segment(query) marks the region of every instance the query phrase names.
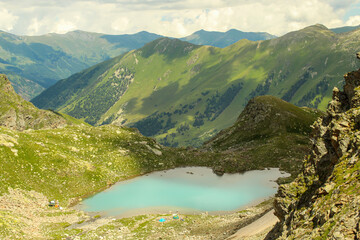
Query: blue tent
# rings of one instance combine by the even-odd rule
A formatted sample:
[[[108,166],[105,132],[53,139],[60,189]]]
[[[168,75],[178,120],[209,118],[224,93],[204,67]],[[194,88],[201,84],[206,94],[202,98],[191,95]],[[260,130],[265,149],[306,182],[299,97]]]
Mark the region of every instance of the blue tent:
[[[161,218],[160,220],[159,218],[159,222],[165,222],[167,220],[165,218]]]

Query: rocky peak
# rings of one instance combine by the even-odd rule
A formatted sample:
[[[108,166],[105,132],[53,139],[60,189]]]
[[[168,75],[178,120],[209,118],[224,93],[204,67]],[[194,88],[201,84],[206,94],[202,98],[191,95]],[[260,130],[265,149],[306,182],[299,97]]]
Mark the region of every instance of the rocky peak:
[[[344,91],[334,88],[332,100],[329,104],[326,116],[318,119],[312,126],[313,130],[311,135],[312,147],[312,153],[305,157],[301,174],[292,183],[280,186],[275,201],[275,214],[279,217],[280,221],[268,235],[266,239],[360,239],[359,223],[360,219],[360,163],[359,159],[360,147],[360,69],[344,75],[345,80]]]
[[[301,108],[276,97],[266,95],[256,97],[250,100],[232,127],[223,130],[216,136],[205,144],[204,146],[221,146],[225,147],[229,145],[233,147],[233,143],[229,144],[229,139],[232,139],[231,142],[236,139],[236,143],[247,142],[260,138],[267,138],[280,135],[285,133],[295,133],[303,135],[308,135],[311,130],[309,126],[313,123],[314,120],[322,114],[321,111],[307,108]]]
[[[26,101],[16,94],[8,78],[4,75],[0,75],[0,126],[6,127],[15,130],[20,130],[46,128],[56,128],[65,126],[69,122],[61,116],[50,111],[41,110],[37,109],[34,105]]]
[[[293,178],[297,176],[304,156],[310,150],[310,143],[308,137],[311,131],[310,125],[323,113],[315,109],[301,108],[276,97],[272,96],[259,96],[250,100],[232,127],[223,130],[210,140],[203,145],[203,149],[210,151],[221,152],[222,156],[218,158],[214,171],[219,174],[225,171],[229,172],[233,172],[237,169],[242,171],[264,167],[278,167],[292,174]]]

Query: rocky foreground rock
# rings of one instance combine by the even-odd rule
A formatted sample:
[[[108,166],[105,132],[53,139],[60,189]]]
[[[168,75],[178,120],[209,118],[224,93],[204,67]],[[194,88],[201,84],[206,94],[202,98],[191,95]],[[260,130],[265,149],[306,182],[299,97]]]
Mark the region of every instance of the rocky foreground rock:
[[[360,163],[359,158],[360,144],[360,70],[345,74],[345,84],[343,92],[334,87],[333,98],[328,107],[326,116],[320,118],[314,123],[311,138],[313,144],[312,151],[304,160],[302,172],[294,182],[280,187],[276,196],[275,205],[275,214],[281,220],[268,235],[265,239],[360,239]]]

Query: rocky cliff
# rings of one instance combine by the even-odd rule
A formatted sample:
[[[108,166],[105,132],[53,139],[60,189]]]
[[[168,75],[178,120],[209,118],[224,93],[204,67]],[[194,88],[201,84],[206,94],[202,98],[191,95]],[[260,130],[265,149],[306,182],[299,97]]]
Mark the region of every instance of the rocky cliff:
[[[360,239],[360,163],[359,159],[360,145],[360,70],[345,74],[345,83],[343,92],[334,87],[332,100],[329,104],[326,116],[320,118],[313,124],[311,138],[313,146],[311,154],[306,157],[303,163],[302,172],[294,182],[280,187],[276,196],[275,205],[275,213],[280,221],[268,235],[265,239]]]
[[[54,128],[62,127],[69,123],[63,116],[50,111],[40,110],[35,107],[31,103],[26,101],[16,94],[8,78],[4,75],[0,74],[0,126],[4,126],[13,130],[18,130],[22,131],[27,129]]]
[[[204,144],[203,148],[209,150],[215,151],[223,153],[221,160],[217,162],[215,170],[223,170],[230,171],[233,169],[238,169],[236,165],[245,165],[247,170],[268,167],[278,167],[292,174],[294,179],[299,173],[304,155],[309,153],[310,147],[310,143],[308,137],[311,131],[311,124],[324,113],[315,109],[305,108],[301,108],[276,97],[267,95],[256,97],[250,100],[243,111],[239,116],[233,126],[223,130],[210,140]]]

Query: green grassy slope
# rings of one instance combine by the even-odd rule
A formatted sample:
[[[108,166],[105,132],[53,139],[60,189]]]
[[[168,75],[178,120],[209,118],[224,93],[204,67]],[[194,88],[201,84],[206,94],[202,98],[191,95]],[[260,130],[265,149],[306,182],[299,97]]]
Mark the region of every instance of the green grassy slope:
[[[155,140],[143,136],[134,129],[118,127],[110,125],[99,127],[93,127],[70,116],[50,111],[38,109],[15,93],[8,79],[4,75],[0,75],[0,156],[1,180],[0,195],[7,192],[9,187],[40,192],[50,198],[57,198],[68,201],[72,198],[90,194],[98,191],[115,182],[125,178],[157,170],[170,168],[176,165],[177,151],[158,145]]]
[[[292,133],[304,135],[308,135],[311,130],[310,125],[321,115],[321,111],[308,108],[301,108],[276,97],[270,96],[260,96],[251,99],[243,111],[238,118],[234,125],[227,129],[222,130],[217,136],[211,139],[206,145],[210,144],[213,147],[224,150],[230,147],[234,148],[238,144],[243,144],[256,139],[263,139],[270,138],[277,135],[281,135],[287,133]]]
[[[133,51],[113,60],[113,65],[107,62],[63,81],[34,99],[32,103],[41,108],[53,108],[96,125],[107,123],[123,124],[136,127],[146,136],[154,136],[163,144],[175,146],[180,145],[198,146],[221,130],[232,125],[245,106],[248,100],[258,95],[273,95],[297,105],[325,109],[331,94],[331,86],[338,86],[341,73],[359,65],[349,54],[357,50],[360,30],[338,35],[321,25],[314,25],[298,31],[289,33],[279,38],[256,42],[242,40],[226,48],[222,49],[206,46],[201,47],[173,39],[159,39],[138,50]],[[79,84],[83,85],[64,99],[63,94],[68,92],[66,85]],[[90,70],[92,78],[86,77]]]
[[[156,170],[171,168],[174,164],[174,154],[158,145],[152,140],[142,136],[133,130],[112,126],[107,126],[95,128],[83,125],[76,125],[52,130],[42,130],[18,132],[6,128],[0,127],[0,155],[3,160],[0,164],[2,168],[0,193],[8,192],[8,187],[39,191],[49,198],[58,198],[66,202],[71,198],[77,198],[100,190],[122,179]]]

